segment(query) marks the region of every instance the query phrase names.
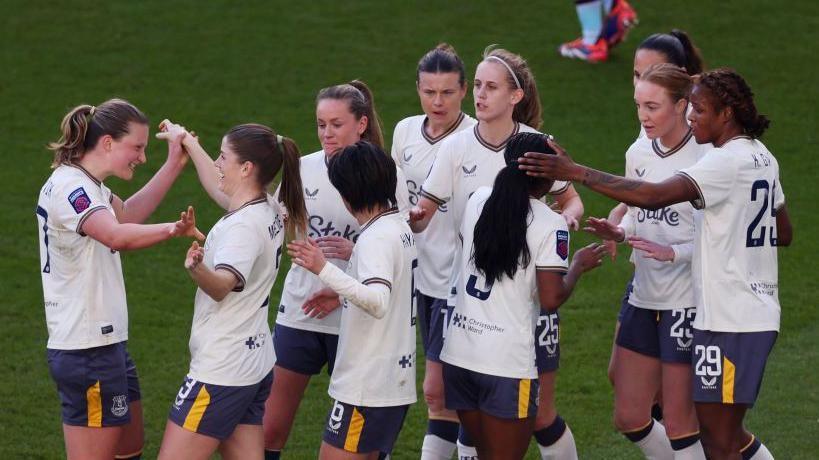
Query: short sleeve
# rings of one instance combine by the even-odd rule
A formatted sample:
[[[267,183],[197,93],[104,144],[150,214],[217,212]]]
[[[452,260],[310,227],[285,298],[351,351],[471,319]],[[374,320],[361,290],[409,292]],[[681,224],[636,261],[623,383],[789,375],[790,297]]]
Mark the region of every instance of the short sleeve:
[[[372,284],[381,284],[386,286],[391,289],[394,279],[394,273],[395,257],[397,257],[397,252],[394,244],[385,237],[380,235],[374,235],[374,238],[359,239],[355,247],[356,255],[356,273],[358,281],[365,285]]]
[[[402,169],[401,169],[396,162],[396,174],[397,178],[395,196],[396,194],[396,205],[401,213],[406,216],[412,206],[410,200],[410,196],[405,175]]]
[[[56,208],[56,215],[53,215],[55,222],[60,222],[65,228],[83,235],[82,226],[86,219],[95,212],[109,208],[111,200],[110,192],[106,194],[101,186],[85,180],[77,180],[64,184],[61,188],[58,195],[53,198]]]
[[[552,225],[550,231],[545,235],[534,256],[535,266],[537,270],[565,272],[568,270],[569,247],[570,243],[568,228],[562,217],[559,222],[555,220],[556,225]]]
[[[557,180],[553,182],[552,186],[549,191],[549,195],[558,195],[563,193],[568,190],[571,183],[567,181]]]
[[[236,223],[225,228],[217,245],[213,250],[215,251],[213,258],[214,270],[221,269],[228,270],[236,276],[239,281],[233,290],[240,293],[245,287],[247,278],[250,274],[256,259],[262,252],[262,242],[258,232],[249,225],[237,219]]]
[[[446,203],[451,198],[453,193],[454,163],[454,144],[451,139],[445,139],[441,145],[436,156],[428,177],[424,182],[420,194],[439,205]]]
[[[676,173],[690,180],[696,187],[698,198],[690,201],[695,209],[703,209],[717,205],[729,197],[734,185],[737,174],[737,165],[730,153],[723,149],[716,148],[709,151],[695,164]]]
[[[400,165],[400,157],[399,146],[403,144],[403,127],[405,123],[402,119],[396,126],[393,133],[391,149],[391,156],[394,161],[396,165]]]

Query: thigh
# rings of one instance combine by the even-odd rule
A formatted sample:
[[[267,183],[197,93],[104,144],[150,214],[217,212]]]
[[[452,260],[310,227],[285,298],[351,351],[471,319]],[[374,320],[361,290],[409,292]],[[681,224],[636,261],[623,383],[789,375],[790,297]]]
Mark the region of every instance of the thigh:
[[[128,424],[124,425],[119,444],[117,447],[117,456],[122,457],[132,457],[141,452],[144,446],[144,435],[143,410],[140,399],[129,404],[130,420]]]
[[[748,406],[742,405],[711,403],[695,403],[696,411],[700,427],[702,443],[707,457],[713,458],[722,458],[726,456],[739,453],[741,448],[749,442],[749,436],[743,428],[743,420]]]
[[[541,429],[551,425],[557,415],[555,404],[556,372],[546,372],[539,375],[539,382],[538,401],[536,421],[535,425],[537,429]]]
[[[310,380],[310,376],[286,369],[277,365],[274,368],[271,389],[265,403],[264,424],[268,448],[280,449],[284,447],[306,388]]]
[[[534,417],[519,419],[498,418],[486,413],[481,413],[481,437],[483,442],[478,445],[479,458],[496,459],[522,459],[526,453],[534,427]]]
[[[261,425],[239,424],[234,430],[230,437],[223,441],[219,447],[219,452],[224,460],[263,460],[264,454],[264,434]]]
[[[378,453],[357,453],[349,452],[323,441],[321,444],[318,458],[321,460],[374,460],[378,458]]]
[[[158,455],[158,460],[173,460],[183,458],[193,460],[206,460],[215,452],[219,445],[220,441],[219,439],[187,430],[169,421],[166,423],[166,427]]]
[[[482,443],[482,439],[480,439],[482,435],[482,415],[480,411],[476,410],[458,410],[457,412],[458,418],[462,427],[466,432],[469,439],[475,444],[476,448]]]
[[[67,456],[68,460],[83,460],[87,459],[92,460],[109,460],[115,456],[120,438],[123,430],[122,426],[106,427],[96,427],[78,426],[63,424],[63,430]]]
[[[660,386],[661,370],[659,359],[655,358],[618,346],[615,368],[615,419],[619,420],[618,427],[621,431],[626,431],[640,427],[650,418],[650,410]]]

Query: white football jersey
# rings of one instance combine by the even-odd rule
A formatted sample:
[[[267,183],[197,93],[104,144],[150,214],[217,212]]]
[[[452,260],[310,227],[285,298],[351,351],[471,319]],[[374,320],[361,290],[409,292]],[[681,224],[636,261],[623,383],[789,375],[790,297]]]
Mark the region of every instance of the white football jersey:
[[[480,373],[511,378],[537,378],[535,359],[535,326],[541,311],[535,272],[541,270],[566,272],[568,268],[569,234],[565,219],[539,200],[530,199],[531,212],[528,219],[526,239],[531,256],[530,264],[519,268],[512,279],[506,276],[488,286],[484,277],[478,273],[471,259],[475,226],[492,188],[481,187],[468,201],[462,226],[463,248],[457,261],[461,275],[458,286],[456,305],[452,314],[441,356],[445,362]]]
[[[47,328],[49,336],[47,348],[68,350],[92,348],[128,340],[128,320],[125,288],[119,253],[82,233],[82,224],[94,212],[114,212],[112,205],[113,194],[105,185],[80,166],[61,165],[55,169],[40,191],[36,211],[38,222],[42,281]]]
[[[655,310],[666,310],[682,308],[689,308],[694,306],[690,259],[663,262],[643,256],[641,251],[634,250],[632,261],[635,265],[632,293],[629,297],[629,303],[640,308]],[[690,130],[685,137],[677,146],[666,148],[658,139],[652,140],[646,137],[638,138],[627,151],[625,177],[653,182],[661,182],[675,175],[677,171],[695,164],[711,144],[698,145]],[[694,209],[690,203],[683,202],[656,210],[648,210],[636,207],[629,207],[629,213],[635,229],[635,235],[660,244],[673,246],[694,244]]]
[[[359,225],[354,216],[347,210],[339,193],[329,180],[327,165],[328,159],[323,150],[301,157],[300,162],[300,170],[308,219],[308,233],[311,238],[323,236],[339,236],[356,243],[359,232]],[[293,263],[286,276],[275,322],[296,329],[333,334],[338,334],[341,311],[337,310],[323,318],[312,318],[304,314],[301,307],[310,295],[326,287],[315,275]],[[406,181],[402,171],[397,167],[396,197],[401,215],[406,216],[410,207]],[[329,259],[329,261],[343,270],[347,265],[347,261],[338,259]]]
[[[398,123],[394,132],[392,146],[392,157],[406,175],[411,205],[417,205],[421,186],[429,174],[439,148],[446,137],[456,132],[470,128],[475,124],[476,120],[462,112],[455,123],[444,133],[436,138],[429,137],[425,130],[427,116],[420,115],[407,118]],[[416,287],[423,294],[432,297],[442,299],[447,297],[450,287],[448,282],[454,257],[452,249],[458,242],[452,215],[447,204],[441,204],[424,232],[415,235],[418,253],[419,266],[416,270]]]
[[[428,177],[424,182],[420,195],[425,197],[440,205],[447,204],[453,216],[453,232],[457,235],[461,225],[467,200],[478,187],[492,186],[499,171],[506,166],[503,152],[509,138],[499,145],[488,144],[480,135],[477,123],[472,130],[463,130],[449,136],[443,141]],[[563,181],[556,181],[549,192],[554,195],[564,192],[571,184]],[[539,132],[526,125],[517,122],[513,131],[509,137],[520,132]],[[457,286],[457,269],[458,263],[454,263],[450,269],[449,286]],[[450,292],[449,301],[452,304],[454,293]]]
[[[389,308],[380,320],[344,299],[341,308],[341,321],[337,354],[328,392],[331,397],[351,405],[378,407],[405,405],[416,402],[415,376],[416,356],[416,314],[413,293],[413,270],[417,263],[417,254],[412,233],[405,219],[394,208],[375,217],[362,228],[346,273],[363,284],[380,283],[390,287]]]
[[[698,163],[679,172],[695,184],[700,198],[692,202],[695,208],[703,210],[697,223],[692,269],[697,312],[693,325],[696,329],[723,332],[751,332],[779,330],[780,320],[780,307],[778,297],[778,277],[775,210],[784,205],[785,198],[779,178],[779,167],[776,159],[761,142],[746,136],[741,136],[726,142],[722,147],[709,149]]]
[[[268,195],[248,202],[223,216],[209,232],[205,243],[203,264],[213,270],[226,270],[234,274],[239,281],[236,288],[218,303],[200,288],[196,292],[190,342],[191,361],[189,375],[196,380],[223,386],[244,386],[259,383],[271,370],[276,360],[268,321],[269,296],[278,272],[284,239],[284,223],[280,207],[273,197]]]

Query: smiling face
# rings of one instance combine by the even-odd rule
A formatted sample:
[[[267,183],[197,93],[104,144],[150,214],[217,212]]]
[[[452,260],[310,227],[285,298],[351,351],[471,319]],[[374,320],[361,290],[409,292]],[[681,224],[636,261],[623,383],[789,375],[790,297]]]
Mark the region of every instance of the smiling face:
[[[437,124],[450,124],[456,120],[461,111],[461,103],[466,93],[466,87],[459,84],[460,75],[456,72],[436,73],[420,72],[417,84],[417,89],[422,108],[430,121]]]
[[[638,49],[635,54],[634,60],[633,77],[633,83],[636,87],[639,77],[651,66],[657,64],[667,63],[669,62],[665,54],[654,50],[646,49]]]
[[[357,120],[355,114],[351,112],[347,101],[338,99],[325,98],[319,101],[316,108],[317,128],[319,140],[326,155],[331,156],[341,149],[359,141],[367,126],[368,121],[366,115]]]
[[[223,137],[220,149],[220,154],[214,164],[219,174],[218,189],[228,196],[232,196],[238,188],[242,180],[243,173],[242,170],[244,162],[240,162],[239,157],[226,137]]]
[[[145,151],[148,141],[149,129],[146,124],[131,122],[128,125],[128,132],[118,139],[108,136],[103,136],[99,141],[107,151],[110,159],[111,174],[121,179],[126,180],[132,179],[135,170],[138,165],[146,162],[146,155]]]
[[[475,108],[476,118],[480,121],[487,122],[502,119],[512,119],[514,107],[523,98],[523,90],[511,88],[508,81],[509,71],[500,62],[484,61],[477,66],[473,88],[473,95],[475,102]]]
[[[634,97],[637,108],[638,118],[645,131],[646,135],[649,139],[661,138],[672,132],[684,115],[687,105],[687,100],[673,101],[671,95],[664,87],[647,81],[638,81],[635,87]]]

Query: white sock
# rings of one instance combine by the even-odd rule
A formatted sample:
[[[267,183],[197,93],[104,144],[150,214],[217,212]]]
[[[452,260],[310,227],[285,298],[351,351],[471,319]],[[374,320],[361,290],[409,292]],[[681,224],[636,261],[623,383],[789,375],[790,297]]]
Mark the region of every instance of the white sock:
[[[674,460],[706,460],[703,448],[701,443],[698,439],[698,441],[691,445],[682,449],[678,450],[674,450],[674,454],[673,456]]]
[[[431,434],[427,434],[424,438],[422,446],[421,456],[421,460],[450,460],[456,449],[456,444]]]
[[[774,460],[774,458],[770,451],[766,447],[764,444],[760,443],[760,446],[756,453],[749,460]]]
[[[644,453],[646,460],[670,460],[674,458],[674,453],[666,434],[663,424],[655,423],[652,418],[652,427],[649,433],[642,439],[635,443]]]
[[[576,5],[576,10],[582,31],[583,39],[583,43],[587,45],[592,45],[596,43],[600,35],[602,28],[602,9],[601,0],[596,0]]]
[[[572,432],[567,424],[564,434],[553,444],[549,446],[538,445],[542,460],[577,460],[578,458],[575,441]]]
[[[478,460],[477,451],[474,446],[467,446],[463,444],[458,439],[457,446],[458,456],[458,460]]]

